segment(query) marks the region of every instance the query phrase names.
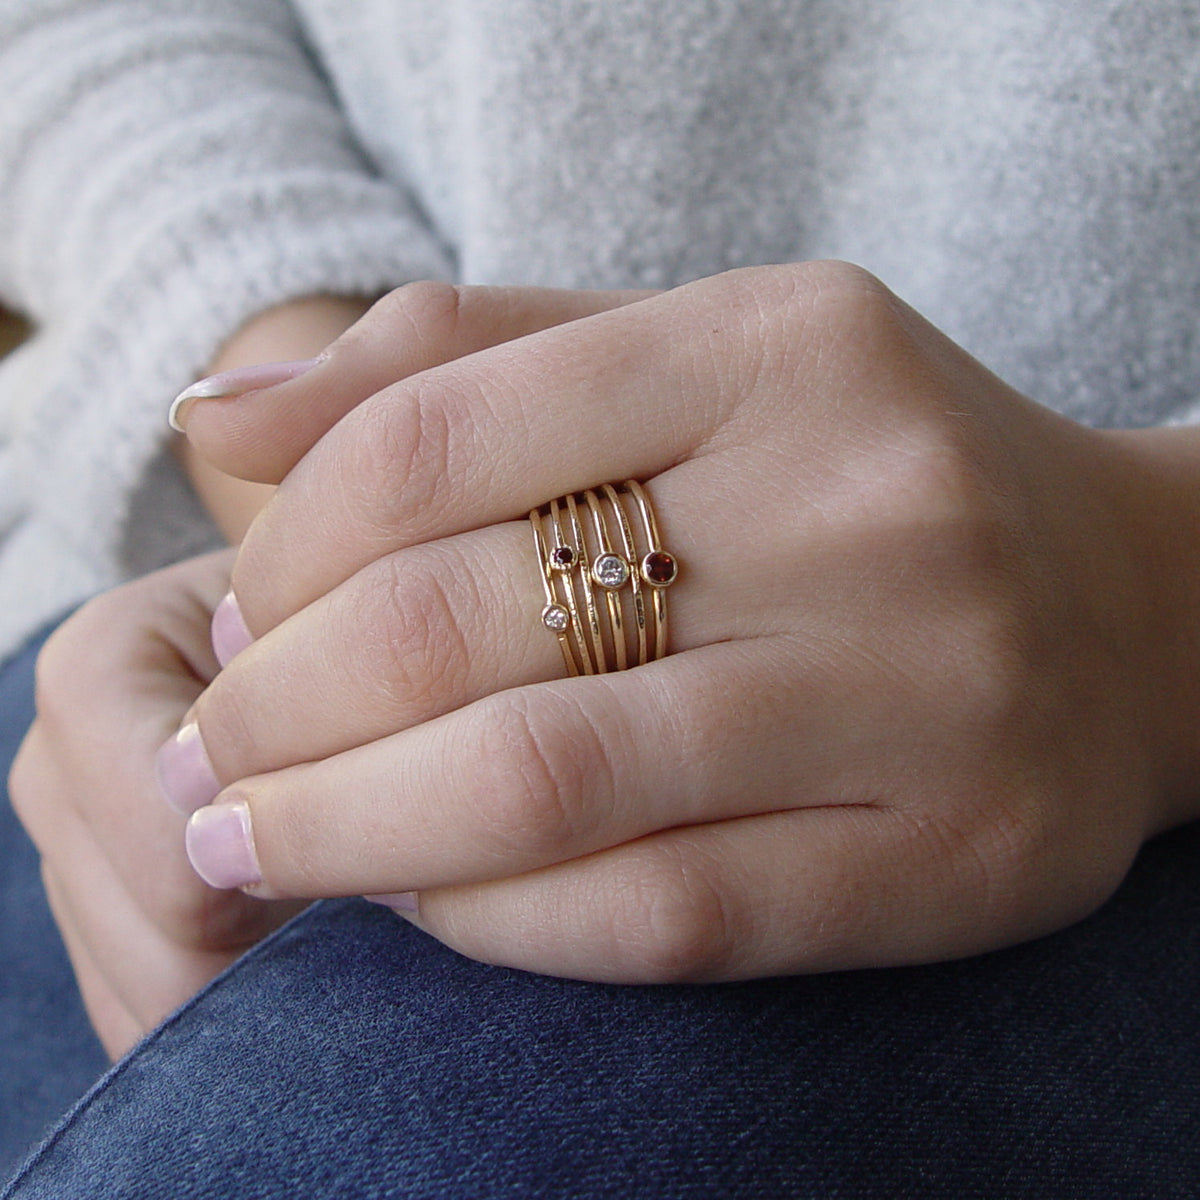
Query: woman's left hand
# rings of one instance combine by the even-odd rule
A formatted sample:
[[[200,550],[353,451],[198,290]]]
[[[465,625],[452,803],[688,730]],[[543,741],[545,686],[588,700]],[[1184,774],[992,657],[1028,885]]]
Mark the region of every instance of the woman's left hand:
[[[58,628],[42,650],[37,667],[37,716],[16,757],[9,782],[12,804],[38,848],[48,900],[68,952],[91,1024],[114,1060],[246,950],[301,909],[301,904],[259,904],[238,893],[209,888],[191,871],[181,845],[185,818],[161,805],[154,771],[156,750],[219,667],[208,641],[212,611],[228,585],[232,553],[221,552],[177,564],[92,599]]]
[[[1118,885],[1144,838],[1188,816],[1195,789],[1195,696],[1181,680],[1195,640],[1164,620],[1173,600],[1146,582],[1157,551],[1138,489],[1154,484],[1126,441],[1073,424],[1013,392],[865,273],[838,263],[739,270],[517,340],[398,382],[363,400],[289,468],[268,423],[302,394],[335,393],[345,378],[386,374],[389,348],[412,329],[402,292],[378,305],[308,376],[239,400],[195,404],[187,433],[215,465],[285,479],[245,539],[233,585],[252,642],[213,682],[193,710],[213,767],[214,803],[191,818],[192,861],[211,882],[268,897],[418,893],[417,923],[469,956],[544,972],[615,981],[709,980],[931,960],[982,951],[1059,928],[1096,908]],[[542,575],[525,513],[553,497],[626,477],[644,481],[681,575],[670,591],[671,655],[630,671],[566,679],[557,639],[541,625]]]

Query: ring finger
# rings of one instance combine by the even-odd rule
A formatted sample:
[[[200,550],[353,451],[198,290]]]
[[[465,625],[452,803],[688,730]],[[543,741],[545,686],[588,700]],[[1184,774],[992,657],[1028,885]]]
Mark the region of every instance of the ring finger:
[[[542,562],[529,521],[510,522],[400,550],[375,561],[238,654],[197,702],[189,726],[163,754],[167,785],[181,772],[203,770],[208,776],[203,785],[190,778],[177,794],[175,806],[189,810],[211,799],[223,783],[336,754],[457,709],[495,692],[563,677],[565,657],[585,674],[600,664],[612,670],[659,656],[659,648],[683,651],[713,642],[769,632],[762,615],[770,589],[760,590],[753,605],[744,604],[742,573],[723,570],[710,547],[721,544],[721,504],[691,512],[688,530],[669,525],[661,533],[685,565],[686,587],[670,588],[670,628],[658,627],[668,597],[638,577],[641,552],[651,545],[645,526],[620,530],[615,505],[626,515],[640,512],[632,497],[615,488],[590,492],[583,503],[563,504],[538,522]],[[700,468],[693,464],[658,477],[651,486],[670,513],[706,491],[691,476]],[[619,586],[607,590],[593,579],[589,566],[605,548],[619,551]],[[563,614],[570,626],[558,638],[542,621],[548,594],[574,609]],[[546,565],[550,543],[573,547],[579,542],[574,569],[555,571]]]

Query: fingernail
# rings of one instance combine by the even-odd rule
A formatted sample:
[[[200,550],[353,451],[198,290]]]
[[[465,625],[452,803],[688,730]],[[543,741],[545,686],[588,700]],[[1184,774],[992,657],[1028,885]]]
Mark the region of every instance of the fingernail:
[[[169,806],[184,815],[189,815],[199,808],[211,803],[221,789],[208,756],[197,724],[193,722],[185,725],[158,750],[155,762],[155,772],[160,789]]]
[[[416,914],[419,912],[419,901],[417,892],[405,892],[401,893],[368,895],[363,897],[367,901],[389,908],[396,912]]]
[[[173,401],[168,414],[168,423],[176,432],[185,433],[186,411],[194,400],[205,399],[229,398],[289,381],[307,372],[323,359],[324,355],[305,360],[251,365],[216,374],[197,381],[178,395]]]
[[[191,815],[186,831],[185,846],[190,862],[199,876],[211,886],[223,889],[239,888],[261,882],[261,873],[254,845],[249,808],[244,802],[204,806]]]
[[[242,616],[240,606],[231,590],[222,600],[214,611],[211,624],[211,637],[213,649],[219,664],[223,668],[238,654],[248,647],[254,640]]]

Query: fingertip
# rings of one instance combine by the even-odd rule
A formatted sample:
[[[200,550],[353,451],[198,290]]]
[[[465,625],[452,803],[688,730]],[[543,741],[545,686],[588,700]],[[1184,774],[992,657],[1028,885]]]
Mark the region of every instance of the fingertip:
[[[249,806],[243,800],[229,803],[213,804],[200,808],[190,816],[185,835],[185,848],[193,869],[210,886],[220,889],[249,888],[262,883],[262,874],[257,855]]]
[[[194,403],[199,400],[218,399],[234,399],[250,392],[272,387],[296,378],[308,372],[328,355],[322,354],[309,359],[255,364],[218,373],[199,380],[185,389],[173,400],[168,413],[168,423],[176,432],[185,433],[188,416]]]
[[[253,643],[254,639],[243,617],[235,594],[231,589],[214,610],[211,625],[211,639],[214,653],[222,670],[235,657]]]
[[[211,802],[221,790],[197,724],[189,721],[159,749],[155,758],[155,775],[160,791],[169,807],[186,817]]]

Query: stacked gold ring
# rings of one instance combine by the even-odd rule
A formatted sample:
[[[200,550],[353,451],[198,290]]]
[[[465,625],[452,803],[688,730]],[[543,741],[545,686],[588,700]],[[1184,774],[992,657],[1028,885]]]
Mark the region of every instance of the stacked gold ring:
[[[528,513],[542,570],[546,603],[541,612],[541,623],[557,636],[570,675],[607,673],[662,658],[667,653],[667,608],[665,591],[678,577],[678,562],[662,547],[652,506],[642,486],[635,479],[561,496]]]

